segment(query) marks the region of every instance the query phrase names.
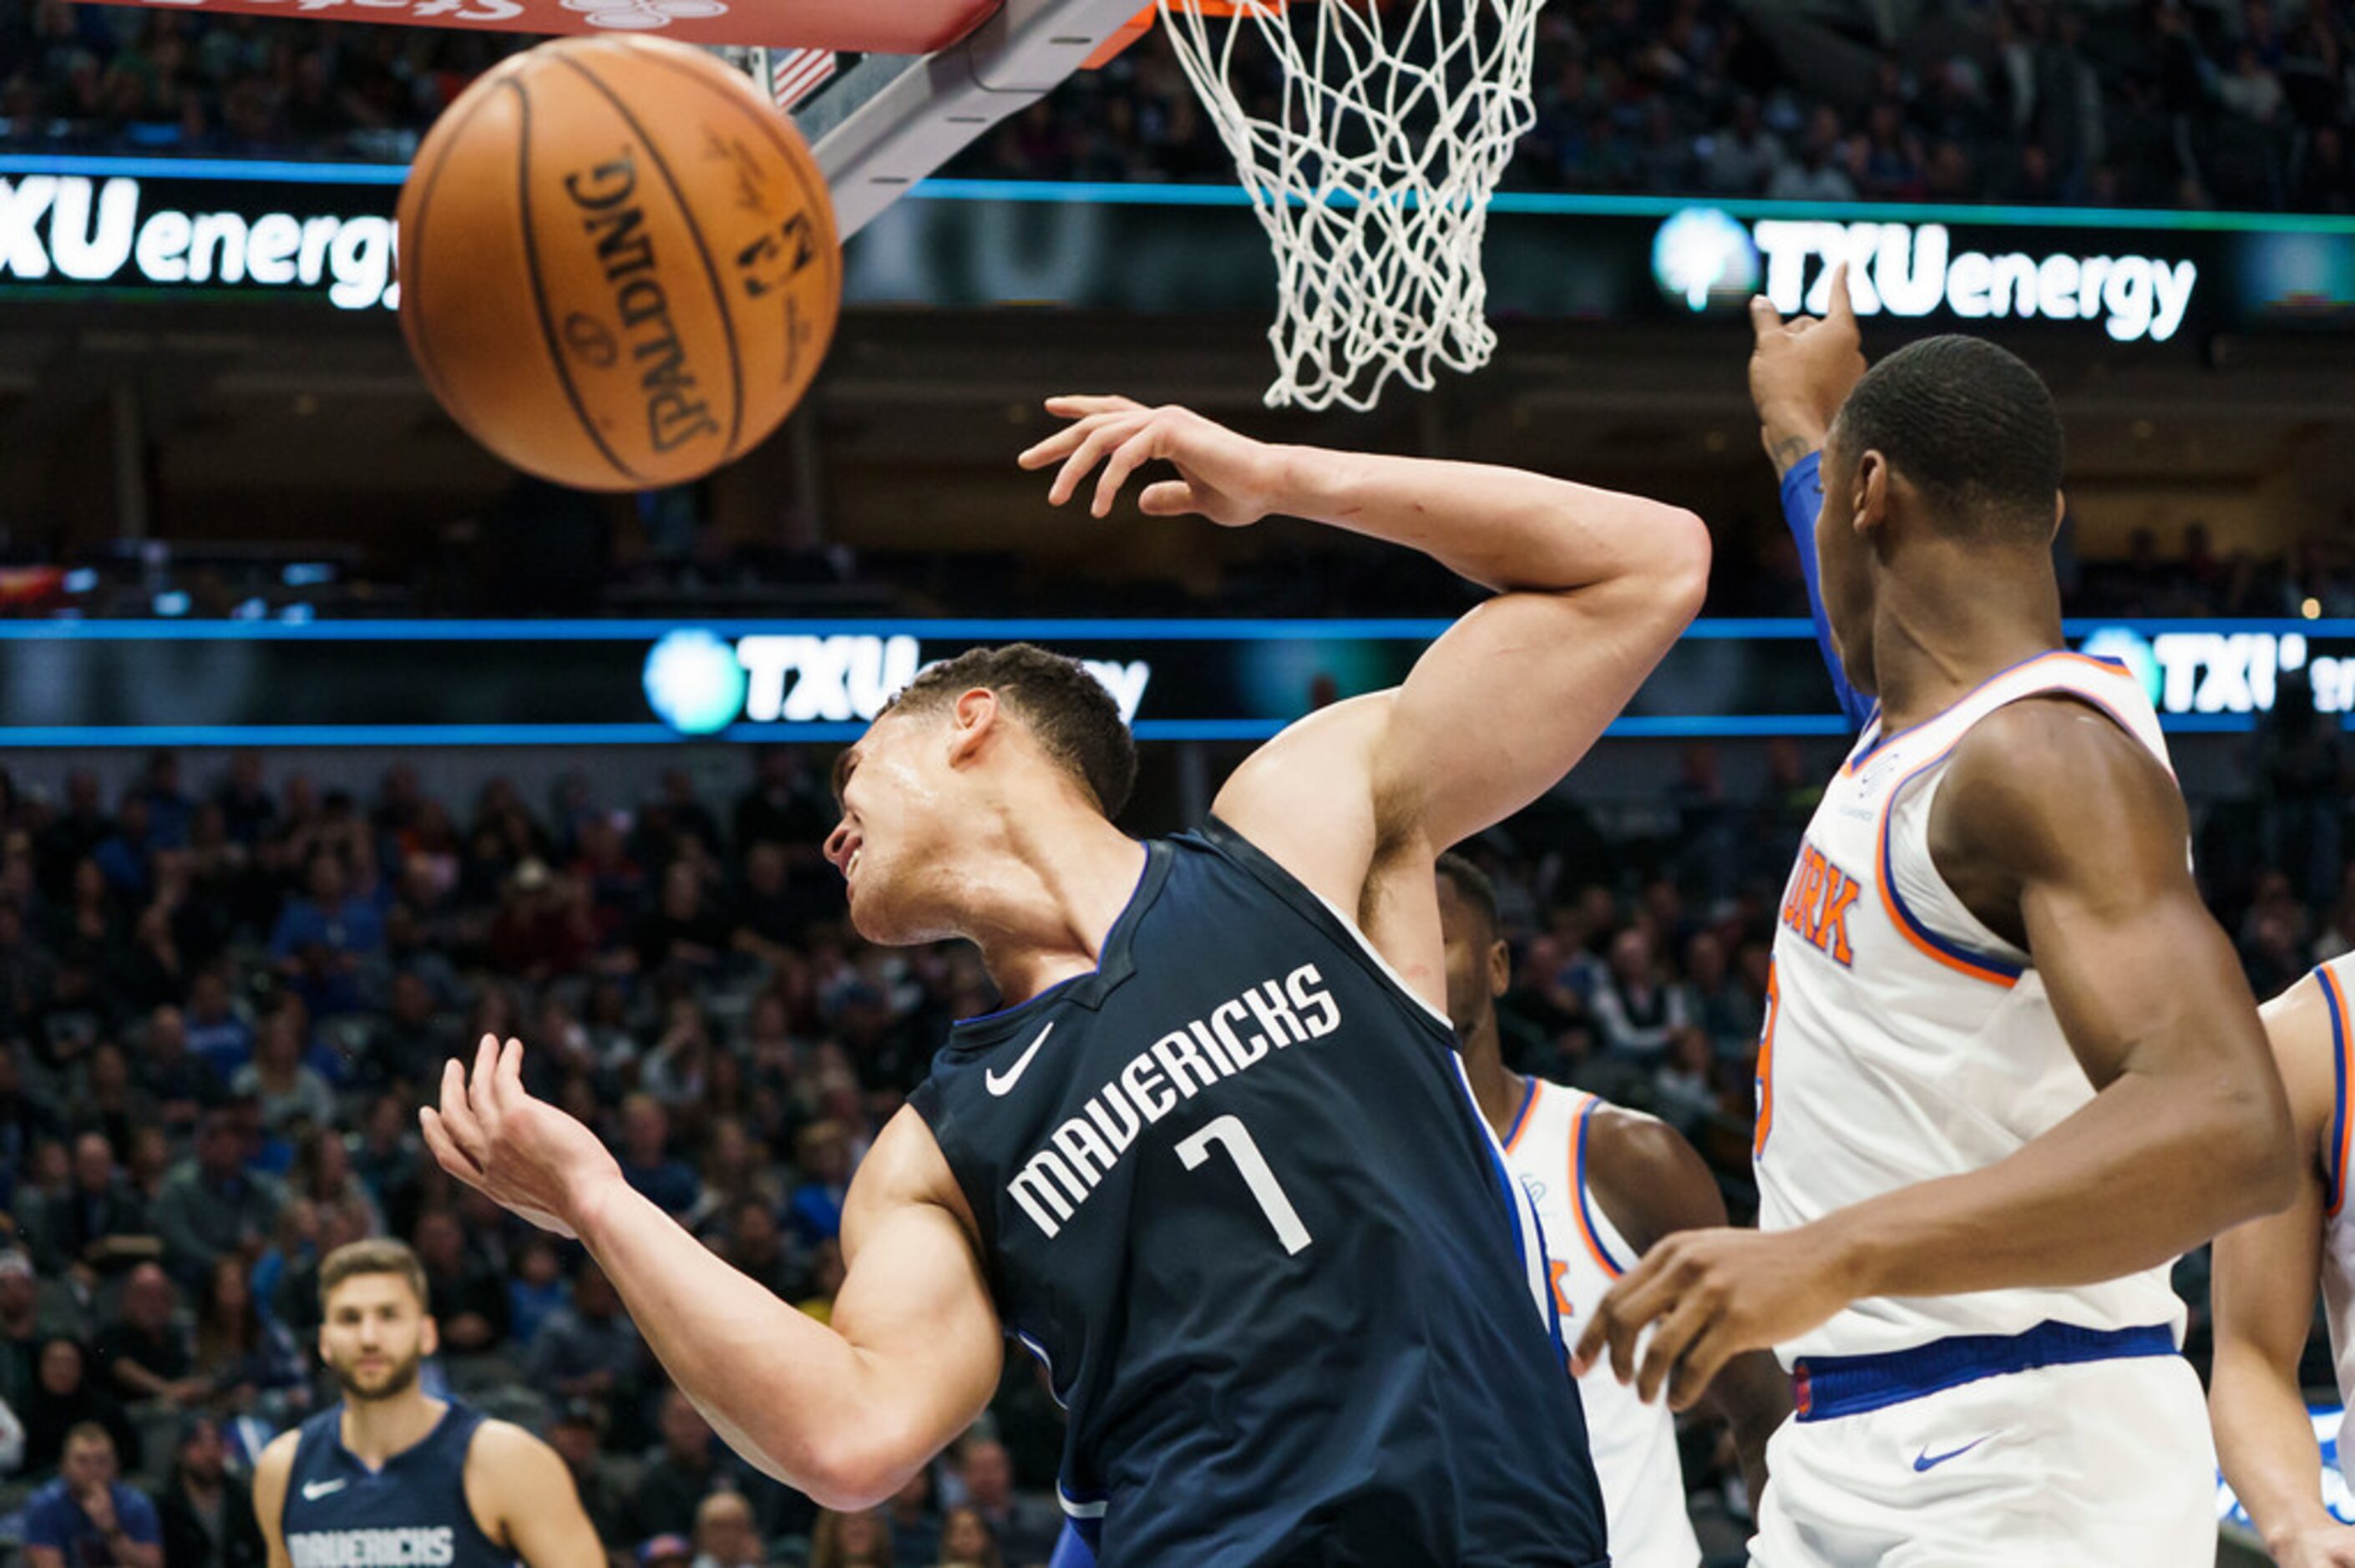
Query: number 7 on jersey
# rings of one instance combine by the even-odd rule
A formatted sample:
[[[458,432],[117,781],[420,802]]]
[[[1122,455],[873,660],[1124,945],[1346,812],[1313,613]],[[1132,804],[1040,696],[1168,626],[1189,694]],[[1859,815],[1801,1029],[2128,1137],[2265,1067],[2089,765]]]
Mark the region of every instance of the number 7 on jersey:
[[[1175,1146],[1187,1169],[1198,1169],[1208,1160],[1212,1143],[1223,1146],[1289,1255],[1297,1254],[1311,1245],[1312,1238],[1283,1190],[1248,1129],[1239,1118],[1231,1114],[1219,1117]]]

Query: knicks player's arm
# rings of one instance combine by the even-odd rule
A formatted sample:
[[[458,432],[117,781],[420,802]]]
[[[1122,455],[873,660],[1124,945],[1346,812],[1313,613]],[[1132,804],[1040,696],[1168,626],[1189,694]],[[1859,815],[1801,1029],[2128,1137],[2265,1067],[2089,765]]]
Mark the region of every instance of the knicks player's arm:
[[[292,1568],[292,1561],[285,1540],[283,1526],[284,1507],[289,1481],[300,1437],[300,1431],[289,1429],[272,1439],[255,1461],[250,1495],[258,1522],[266,1543],[268,1568]]]
[[[1666,1383],[1680,1409],[1733,1352],[1790,1342],[1858,1299],[2094,1284],[2158,1266],[2232,1225],[2289,1202],[2295,1178],[2288,1115],[2247,983],[2231,946],[2202,904],[2187,862],[2188,818],[2175,782],[2146,749],[2108,719],[2071,700],[2031,698],[1983,719],[1959,746],[1930,815],[1930,849],[1940,875],[1984,924],[2030,954],[2056,1020],[2095,1094],[2081,1109],[1993,1165],[1889,1192],[1793,1229],[1764,1235],[1722,1230],[1671,1237],[1614,1287],[1582,1334],[1573,1362],[1582,1369],[1608,1349],[1615,1372],[1648,1400]],[[1657,1326],[1637,1363],[1637,1337]]]
[[[2327,1141],[2335,1109],[2336,1069],[2328,1000],[2310,975],[2264,1009],[2264,1018],[2288,1097],[2299,1168],[2297,1195],[2286,1210],[2225,1231],[2214,1243],[2212,1289],[2214,1346],[2209,1406],[2222,1467],[2277,1562],[2298,1568],[2310,1564],[2355,1564],[2355,1531],[2338,1523],[2322,1506],[2317,1482],[2322,1467],[2318,1446],[2299,1383],[2298,1370],[2311,1328],[2326,1225]]]
[[[1094,503],[1100,514],[1142,463],[1167,461],[1179,476],[1147,486],[1139,503],[1149,514],[1200,514],[1232,527],[1272,514],[1292,515],[1413,549],[1496,592],[1427,649],[1400,688],[1336,705],[1292,726],[1243,764],[1217,797],[1216,812],[1318,894],[1358,918],[1384,954],[1435,1006],[1444,1001],[1431,868],[1439,852],[1512,815],[1555,786],[1617,715],[1699,609],[1707,586],[1710,545],[1700,519],[1675,506],[1517,471],[1471,464],[1263,445],[1179,408],[1147,408],[1116,398],[1065,398],[1048,406],[1078,422],[1023,456],[1026,467],[1064,464],[1050,497],[1060,503],[1101,462]]]
[[[522,1428],[503,1421],[485,1421],[478,1427],[466,1455],[464,1483],[467,1504],[486,1534],[529,1568],[563,1568],[602,1562],[605,1553],[562,1459],[550,1446]]]
[[[921,1118],[910,1109],[894,1116],[862,1162],[846,1197],[840,1241],[847,1270],[828,1325],[820,1324],[722,1260],[623,1180],[611,1152],[584,1125],[522,1088],[520,1044],[485,1040],[470,1077],[455,1061],[446,1069],[441,1102],[420,1118],[427,1141],[445,1169],[536,1224],[579,1237],[617,1287],[633,1319],[671,1377],[730,1446],[749,1461],[826,1507],[847,1511],[879,1505],[982,1413],[999,1383],[1003,1335],[953,1172]]]
[[[1597,1106],[1588,1120],[1587,1182],[1598,1204],[1640,1257],[1674,1233],[1726,1226],[1729,1217],[1715,1179],[1700,1155],[1677,1130],[1655,1118],[1618,1107]],[[1766,1444],[1792,1410],[1791,1381],[1770,1352],[1755,1350],[1732,1357],[1700,1395],[1699,1403],[1725,1420],[1732,1434],[1753,1513],[1768,1482]]]

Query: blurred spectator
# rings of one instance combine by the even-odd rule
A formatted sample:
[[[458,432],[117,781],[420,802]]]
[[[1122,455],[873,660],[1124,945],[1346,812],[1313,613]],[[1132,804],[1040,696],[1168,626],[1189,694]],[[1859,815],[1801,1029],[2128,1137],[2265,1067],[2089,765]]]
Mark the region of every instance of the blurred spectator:
[[[155,1399],[178,1406],[191,1405],[210,1393],[209,1382],[195,1374],[193,1347],[186,1328],[177,1316],[174,1285],[159,1265],[144,1264],[134,1267],[125,1278],[118,1316],[99,1337],[96,1348],[96,1367],[109,1382],[112,1394],[127,1403]]]
[[[336,1112],[335,1095],[324,1078],[304,1060],[304,1014],[293,1006],[282,1005],[261,1019],[252,1059],[238,1071],[229,1084],[232,1096],[257,1100],[264,1127],[275,1133],[286,1136],[304,1128],[318,1128],[332,1126]]]
[[[632,1094],[623,1101],[620,1111],[622,1136],[618,1155],[623,1175],[631,1187],[673,1215],[686,1214],[695,1207],[699,1198],[699,1186],[691,1169],[669,1155],[669,1120],[661,1104],[648,1094]]]
[[[222,1411],[233,1414],[251,1414],[264,1410],[277,1416],[309,1404],[305,1354],[287,1327],[266,1315],[240,1262],[231,1255],[217,1259],[197,1308],[193,1372],[206,1383]]]
[[[967,1438],[959,1454],[957,1467],[966,1508],[950,1511],[943,1530],[942,1561],[982,1561],[972,1556],[973,1542],[958,1540],[957,1513],[970,1511],[986,1527],[990,1542],[1015,1564],[1043,1563],[1050,1556],[1062,1525],[1060,1511],[1035,1498],[1016,1495],[1012,1460],[1004,1444],[988,1437],[975,1436]]]
[[[941,1568],[1005,1568],[1007,1559],[981,1510],[970,1506],[950,1509],[944,1517],[937,1562]],[[1047,1561],[1043,1555],[1030,1560],[1016,1554],[1012,1561],[1018,1565]]]
[[[610,1410],[614,1400],[634,1390],[646,1354],[636,1327],[623,1311],[613,1285],[592,1261],[584,1261],[571,1286],[570,1299],[549,1313],[531,1344],[527,1367],[532,1384],[549,1395],[570,1401],[587,1400]]]
[[[229,1111],[208,1112],[199,1125],[193,1157],[175,1167],[155,1205],[154,1221],[164,1244],[166,1266],[186,1285],[204,1280],[217,1254],[229,1253],[249,1255],[258,1253],[271,1235],[284,1195],[275,1180],[245,1171],[243,1139]]]
[[[893,1532],[880,1510],[869,1510],[854,1512],[822,1511],[812,1535],[807,1568],[892,1568],[899,1563],[923,1564],[932,1562],[937,1546],[936,1535],[931,1542],[932,1548],[920,1555],[900,1555],[895,1552]]]
[[[1593,997],[1593,1008],[1607,1049],[1618,1054],[1649,1060],[1661,1055],[1674,1033],[1691,1022],[1682,993],[1664,983],[1650,934],[1639,927],[1622,931],[1611,943],[1609,971]]]
[[[164,1563],[170,1568],[264,1568],[267,1552],[246,1481],[228,1467],[228,1452],[216,1421],[199,1415],[183,1424],[165,1486],[156,1497]]]
[[[468,1355],[495,1350],[506,1336],[510,1306],[503,1280],[469,1244],[456,1212],[438,1208],[420,1215],[412,1243],[428,1278],[430,1310],[438,1322],[442,1348],[451,1354]]]
[[[800,1178],[789,1205],[789,1219],[797,1239],[807,1248],[833,1239],[839,1234],[842,1207],[851,1173],[851,1153],[847,1129],[838,1122],[826,1118],[804,1127],[795,1139],[795,1151]]]
[[[253,1032],[249,1019],[241,1013],[233,1000],[227,981],[218,970],[198,972],[192,982],[188,1008],[182,1025],[188,1047],[209,1069],[216,1081],[225,1085],[250,1061],[253,1049]]]
[[[78,1563],[104,1563],[123,1568],[164,1568],[162,1532],[156,1510],[145,1495],[119,1479],[118,1446],[105,1425],[78,1422],[64,1435],[59,1478],[34,1494],[25,1507],[23,1537],[28,1568],[68,1568]]]
[[[564,1404],[550,1427],[548,1440],[564,1462],[586,1512],[602,1541],[611,1547],[625,1541],[624,1497],[611,1457],[602,1450],[602,1425],[596,1405],[578,1399]]]
[[[759,1568],[768,1562],[768,1551],[757,1529],[751,1505],[741,1492],[721,1489],[705,1497],[696,1510],[693,1536],[696,1551],[692,1568]]]
[[[933,1563],[939,1555],[940,1520],[933,1508],[933,1478],[931,1467],[920,1468],[883,1508],[882,1514],[889,1530],[889,1559],[899,1563],[922,1564]]]
[[[157,1246],[144,1203],[123,1181],[106,1134],[93,1131],[81,1134],[73,1140],[73,1187],[61,1200],[45,1203],[27,1225],[40,1266],[52,1273],[80,1270],[92,1281],[100,1272],[121,1266],[138,1255],[154,1255]]]
[[[45,1478],[59,1466],[66,1451],[69,1436],[75,1428],[94,1423],[112,1439],[109,1459],[122,1458],[136,1468],[142,1453],[139,1439],[120,1402],[91,1383],[86,1353],[79,1339],[60,1333],[46,1340],[40,1347],[36,1382],[16,1408],[26,1432],[24,1471],[36,1478]]]
[[[631,1535],[685,1534],[693,1531],[698,1509],[705,1496],[729,1486],[730,1478],[715,1455],[716,1438],[705,1419],[683,1393],[671,1388],[662,1397],[658,1423],[661,1443],[650,1455],[626,1508]]]

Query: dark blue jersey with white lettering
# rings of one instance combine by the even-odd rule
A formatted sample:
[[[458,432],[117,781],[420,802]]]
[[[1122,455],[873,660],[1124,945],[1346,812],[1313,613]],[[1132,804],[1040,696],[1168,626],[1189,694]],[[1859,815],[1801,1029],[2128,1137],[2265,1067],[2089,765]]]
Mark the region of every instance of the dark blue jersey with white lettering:
[[[1146,869],[1092,971],[1007,1011],[959,1024],[914,1097],[974,1211],[1006,1328],[1042,1361],[1071,1418],[1060,1481],[1063,1503],[1107,1563],[1601,1564],[1605,1559],[1604,1514],[1574,1387],[1566,1371],[1536,1222],[1469,1094],[1446,1022],[1409,992],[1346,919],[1231,830],[1214,821],[1203,832],[1149,843]]]
[[[453,1401],[429,1436],[371,1471],[341,1441],[341,1404],[325,1409],[302,1424],[281,1519],[293,1568],[513,1568],[515,1555],[494,1543],[478,1525],[465,1498],[464,1477],[468,1448],[484,1418],[481,1414]]]

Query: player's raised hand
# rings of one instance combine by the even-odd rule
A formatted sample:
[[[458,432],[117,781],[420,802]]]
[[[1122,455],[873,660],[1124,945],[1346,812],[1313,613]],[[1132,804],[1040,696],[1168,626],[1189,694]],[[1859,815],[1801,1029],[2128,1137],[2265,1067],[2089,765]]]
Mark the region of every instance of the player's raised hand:
[[[1266,515],[1280,476],[1280,449],[1251,440],[1178,406],[1148,408],[1125,397],[1066,396],[1048,399],[1047,411],[1074,422],[1020,455],[1019,466],[1033,471],[1061,464],[1050,493],[1050,503],[1061,506],[1074,496],[1089,475],[1101,466],[1092,505],[1092,515],[1104,518],[1129,479],[1147,461],[1166,461],[1177,469],[1178,478],[1148,484],[1137,499],[1141,510],[1150,515],[1199,514],[1225,527],[1247,526]]]
[[[1844,1266],[1806,1229],[1773,1234],[1724,1228],[1680,1232],[1665,1238],[1612,1287],[1588,1323],[1573,1352],[1572,1368],[1580,1375],[1607,1354],[1614,1375],[1649,1404],[1666,1388],[1671,1405],[1682,1411],[1696,1404],[1725,1362],[1742,1351],[1773,1348],[1817,1327],[1850,1301]]]
[[[574,1219],[601,1185],[622,1181],[617,1161],[593,1132],[567,1113],[529,1095],[520,1084],[521,1043],[484,1036],[471,1075],[456,1058],[445,1065],[440,1105],[420,1110],[425,1140],[445,1170],[538,1227],[570,1237],[578,1234]]]
[[[1834,417],[1867,368],[1849,289],[1847,263],[1841,263],[1832,273],[1829,307],[1822,319],[1802,315],[1785,322],[1768,298],[1753,297],[1750,306],[1755,338],[1749,371],[1752,394],[1762,422],[1762,440],[1779,472],[1786,471],[1808,453],[1820,449]]]

